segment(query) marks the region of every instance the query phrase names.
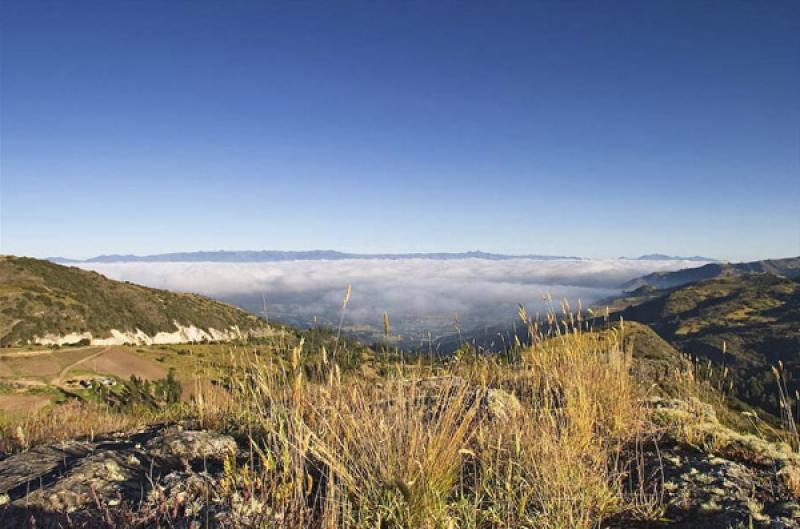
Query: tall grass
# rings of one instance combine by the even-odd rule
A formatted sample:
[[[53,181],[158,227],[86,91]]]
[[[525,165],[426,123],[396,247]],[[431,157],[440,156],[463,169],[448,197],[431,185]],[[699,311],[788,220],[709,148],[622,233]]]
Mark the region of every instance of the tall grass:
[[[781,423],[785,437],[794,451],[800,451],[800,433],[798,429],[798,421],[800,417],[800,394],[791,395],[786,378],[786,375],[783,363],[779,362],[772,370],[777,382],[778,392],[778,397],[781,413]],[[795,405],[798,406],[798,410],[793,409]]]
[[[265,507],[262,522],[327,528],[424,527],[528,527],[576,529],[594,527],[612,513],[641,507],[641,497],[632,498],[624,484],[637,455],[630,448],[647,433],[648,424],[637,387],[630,375],[630,356],[622,350],[620,332],[584,333],[576,321],[552,319],[552,336],[540,335],[515,363],[489,357],[472,357],[446,363],[395,364],[384,369],[386,376],[371,381],[356,373],[342,373],[334,363],[321,366],[327,376],[308,378],[294,352],[285,363],[273,357],[253,357],[236,374],[230,400],[213,410],[207,404],[203,414],[207,425],[241,434],[251,440],[252,458],[246,466],[229,465],[223,485],[228,490],[243,489]]]
[[[42,413],[35,413],[18,420],[11,420],[0,424],[0,452],[8,453],[26,449],[43,443],[68,440],[85,436],[92,437],[102,434],[129,430],[157,420],[155,414],[121,413],[104,405],[73,400]]]
[[[505,357],[469,355],[443,362],[421,357],[409,362],[372,358],[373,368],[343,370],[324,350],[312,358],[303,343],[274,354],[242,354],[234,361],[224,384],[197,383],[193,403],[182,411],[203,426],[234,434],[248,446],[249,457],[228,460],[217,493],[224,498],[247,498],[249,524],[256,527],[381,528],[495,528],[590,529],[609,516],[627,512],[658,512],[658,499],[630,488],[631,472],[639,465],[637,448],[651,432],[641,393],[631,375],[631,357],[623,348],[624,327],[601,333],[587,332],[580,317],[565,310],[561,317],[551,313],[543,324],[530,323],[531,345]],[[97,416],[102,430],[123,429],[133,424],[133,418]],[[385,318],[385,335],[389,335],[389,320]]]

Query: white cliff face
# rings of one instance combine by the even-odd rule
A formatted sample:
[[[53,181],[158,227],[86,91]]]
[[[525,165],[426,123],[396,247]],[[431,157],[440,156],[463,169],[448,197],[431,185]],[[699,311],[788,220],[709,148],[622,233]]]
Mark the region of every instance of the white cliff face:
[[[85,340],[91,345],[109,346],[114,345],[148,345],[190,343],[208,341],[230,341],[242,338],[252,333],[248,332],[243,333],[237,325],[226,329],[219,330],[211,328],[204,330],[193,325],[185,326],[175,321],[176,332],[160,332],[151,336],[138,329],[134,332],[130,331],[120,331],[116,329],[110,329],[111,337],[94,337],[90,332],[61,335],[48,334],[41,337],[35,336],[31,343],[45,346],[74,344]]]
[[[63,336],[52,334],[48,334],[43,337],[36,336],[31,340],[29,340],[29,344],[48,345],[46,346],[55,345],[61,345],[74,344],[86,340],[92,341],[92,335],[88,332],[83,333],[71,333]]]

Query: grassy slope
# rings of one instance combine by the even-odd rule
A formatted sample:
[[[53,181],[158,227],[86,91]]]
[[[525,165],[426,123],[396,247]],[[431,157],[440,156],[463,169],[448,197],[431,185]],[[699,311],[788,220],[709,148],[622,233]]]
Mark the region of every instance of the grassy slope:
[[[648,324],[667,340],[684,352],[729,369],[735,382],[735,394],[744,401],[772,412],[777,413],[775,381],[770,367],[782,361],[790,377],[800,378],[800,331],[797,324],[800,319],[800,282],[771,274],[747,274],[722,277],[671,289],[651,291],[637,299],[629,298],[633,304],[619,313],[623,318]],[[795,382],[790,382],[792,392],[800,386]],[[727,354],[723,354],[723,342],[727,342]]]
[[[253,329],[263,324],[257,318],[239,309],[198,295],[174,293],[111,280],[97,273],[35,259],[7,256],[1,256],[0,261],[0,345],[11,345],[25,342],[36,335],[53,334],[90,331],[94,336],[109,336],[110,328],[128,332],[139,329],[151,335],[161,331],[175,332],[174,321],[203,328],[225,329],[237,324],[243,331]]]
[[[800,257],[793,258],[776,259],[742,263],[713,263],[698,267],[669,272],[655,272],[628,282],[622,287],[627,290],[632,291],[641,287],[650,287],[658,289],[671,288],[705,280],[730,277],[739,277],[749,274],[757,273],[780,275],[790,278],[800,278]]]

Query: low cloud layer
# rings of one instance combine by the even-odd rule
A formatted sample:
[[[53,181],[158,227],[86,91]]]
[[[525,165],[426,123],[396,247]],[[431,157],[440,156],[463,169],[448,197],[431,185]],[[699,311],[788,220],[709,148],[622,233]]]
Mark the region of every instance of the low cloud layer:
[[[689,261],[582,260],[547,261],[528,259],[497,261],[481,259],[445,260],[411,259],[397,260],[295,261],[264,263],[92,263],[79,266],[97,271],[111,278],[177,291],[195,292],[238,304],[254,312],[261,312],[264,299],[269,317],[296,324],[309,325],[315,320],[329,324],[337,320],[344,290],[348,284],[352,284],[352,295],[346,316],[348,324],[379,324],[384,311],[389,313],[396,328],[405,333],[433,332],[451,324],[456,314],[465,327],[507,322],[514,318],[517,304],[524,303],[531,311],[544,310],[543,296],[549,294],[556,300],[567,299],[574,303],[580,298],[585,305],[619,293],[619,285],[628,280],[651,272],[680,269],[703,264]]]

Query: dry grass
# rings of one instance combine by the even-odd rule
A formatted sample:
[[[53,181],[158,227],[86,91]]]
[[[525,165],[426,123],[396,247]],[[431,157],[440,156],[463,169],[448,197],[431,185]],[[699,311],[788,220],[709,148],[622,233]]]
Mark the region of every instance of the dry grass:
[[[800,396],[796,391],[793,396],[788,387],[786,374],[782,361],[772,368],[777,383],[779,399],[781,411],[781,418],[783,430],[787,441],[795,452],[800,452],[800,434],[798,426],[798,422],[800,419]]]
[[[398,362],[376,366],[383,376],[370,378],[357,371],[343,372],[325,351],[307,363],[301,345],[282,355],[242,355],[225,386],[198,384],[193,404],[182,411],[206,427],[229,432],[249,441],[249,461],[228,461],[218,487],[224,497],[248,498],[248,523],[258,527],[381,528],[510,528],[577,529],[597,527],[608,516],[629,512],[639,517],[659,515],[661,497],[644,489],[632,491],[629,484],[640,454],[636,449],[652,432],[643,396],[631,375],[631,357],[622,348],[623,328],[599,334],[580,331],[585,324],[567,313],[561,320],[551,314],[544,333],[532,325],[533,344],[512,361],[474,355],[444,363]],[[128,429],[148,419],[115,414],[104,409],[72,404],[22,424],[23,447],[48,439]],[[14,432],[3,432],[3,439],[14,439]]]
[[[62,441],[87,436],[92,437],[99,434],[129,430],[152,421],[152,417],[119,413],[107,407],[79,401],[70,401],[45,412],[33,414],[19,421],[11,421],[0,425],[0,452],[14,452],[44,443]]]
[[[542,334],[514,365],[486,357],[464,359],[444,365],[395,365],[379,384],[354,374],[343,376],[335,364],[324,365],[323,383],[309,383],[296,350],[287,364],[263,357],[253,359],[238,372],[231,397],[213,407],[203,400],[202,418],[208,426],[237,432],[251,438],[252,454],[250,464],[238,468],[231,461],[222,487],[256,499],[264,506],[262,522],[315,527],[528,527],[576,529],[594,527],[610,514],[628,510],[657,512],[649,495],[633,494],[624,487],[628,472],[636,464],[634,445],[648,433],[649,426],[640,393],[630,375],[630,358],[621,348],[621,332],[614,331],[603,336],[581,332],[575,322],[563,321],[548,340]]]

